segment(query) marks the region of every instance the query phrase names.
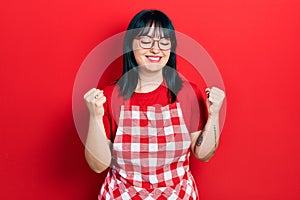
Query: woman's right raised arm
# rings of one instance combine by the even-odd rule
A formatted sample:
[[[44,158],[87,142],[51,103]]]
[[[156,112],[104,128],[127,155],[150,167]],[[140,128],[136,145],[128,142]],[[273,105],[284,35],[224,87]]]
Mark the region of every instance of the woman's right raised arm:
[[[111,160],[111,154],[110,145],[107,139],[105,130],[103,122],[104,110],[103,104],[106,102],[106,98],[104,95],[102,90],[97,89],[93,88],[87,92],[84,96],[85,101],[89,110],[90,117],[89,120],[89,124],[88,133],[85,145],[85,157],[91,169],[97,173],[103,172],[106,168],[110,166]]]

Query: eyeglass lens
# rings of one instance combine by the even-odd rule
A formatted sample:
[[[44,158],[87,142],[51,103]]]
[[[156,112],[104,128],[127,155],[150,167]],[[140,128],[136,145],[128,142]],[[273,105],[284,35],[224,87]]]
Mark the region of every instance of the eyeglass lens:
[[[171,44],[170,40],[166,38],[162,38],[158,40],[155,40],[149,37],[145,37],[147,36],[143,37],[140,37],[140,45],[142,48],[149,49],[153,47],[154,43],[154,42],[158,41],[158,47],[162,50],[169,50],[171,48]]]

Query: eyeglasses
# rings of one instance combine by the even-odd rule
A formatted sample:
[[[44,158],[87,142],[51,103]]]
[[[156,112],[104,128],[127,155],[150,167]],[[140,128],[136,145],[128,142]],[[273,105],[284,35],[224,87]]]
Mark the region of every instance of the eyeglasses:
[[[158,41],[158,45],[159,49],[164,51],[172,49],[171,48],[171,43],[170,39],[164,38],[162,38],[158,40],[154,40],[153,38],[146,36],[141,36],[137,38],[139,40],[139,44],[141,48],[146,49],[150,49],[154,46],[154,42]]]

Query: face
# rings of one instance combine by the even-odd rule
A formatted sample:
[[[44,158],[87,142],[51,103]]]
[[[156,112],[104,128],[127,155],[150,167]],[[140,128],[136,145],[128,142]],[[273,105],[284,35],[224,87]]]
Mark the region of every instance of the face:
[[[170,40],[169,42],[166,38],[165,41],[159,39],[163,38],[163,34],[159,34],[159,28],[155,28],[153,24],[149,30],[147,36],[143,36],[143,41],[139,38],[134,39],[133,42],[133,51],[135,58],[140,70],[145,70],[150,72],[161,71],[168,61],[170,56],[170,51],[171,53],[170,47],[168,50],[161,50],[161,48],[164,49],[165,45],[170,45]],[[152,42],[148,42],[152,39],[154,41],[153,46],[149,45]],[[145,45],[147,47],[147,44],[149,47],[145,49]],[[142,45],[144,48],[141,47]]]

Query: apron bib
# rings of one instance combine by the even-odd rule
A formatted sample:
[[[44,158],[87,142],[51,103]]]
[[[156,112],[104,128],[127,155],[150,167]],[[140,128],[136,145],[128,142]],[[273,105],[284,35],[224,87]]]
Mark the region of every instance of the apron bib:
[[[123,199],[143,200],[160,199],[158,200],[169,199],[198,199],[197,189],[189,168],[190,145],[191,143],[190,137],[182,115],[182,111],[178,102],[164,106],[157,105],[144,107],[140,106],[126,104],[121,106],[119,122],[113,145],[112,154],[112,165],[102,186],[98,199],[112,199],[116,200]]]

